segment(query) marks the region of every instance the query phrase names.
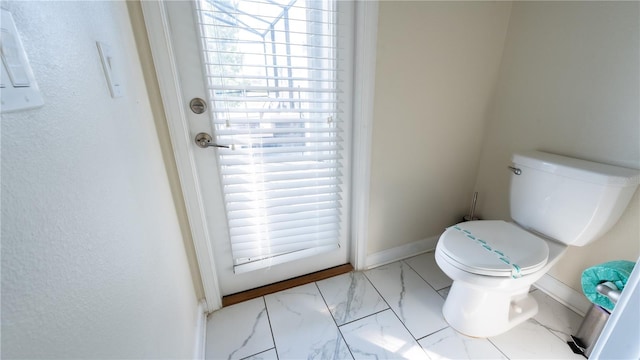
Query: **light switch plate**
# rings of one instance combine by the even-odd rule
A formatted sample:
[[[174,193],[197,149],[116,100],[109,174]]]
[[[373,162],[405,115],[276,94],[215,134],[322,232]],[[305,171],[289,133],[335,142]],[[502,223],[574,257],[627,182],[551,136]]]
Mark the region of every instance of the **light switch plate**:
[[[0,36],[0,65],[2,68],[0,74],[0,112],[4,113],[9,112],[40,107],[44,102],[26,55],[25,51],[20,38],[11,13],[5,9],[1,9]]]
[[[123,88],[117,67],[116,62],[110,47],[104,43],[100,42],[97,42],[97,46],[102,63],[105,75],[111,94],[112,98],[123,97]]]

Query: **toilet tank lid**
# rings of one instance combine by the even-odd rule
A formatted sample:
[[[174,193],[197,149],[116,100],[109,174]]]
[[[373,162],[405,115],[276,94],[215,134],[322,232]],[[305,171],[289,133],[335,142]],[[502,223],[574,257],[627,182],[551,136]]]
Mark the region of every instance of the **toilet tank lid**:
[[[595,162],[538,151],[530,151],[513,154],[512,160],[514,164],[528,167],[554,174],[587,182],[606,185],[613,185],[621,187],[636,186],[640,183],[640,170]]]

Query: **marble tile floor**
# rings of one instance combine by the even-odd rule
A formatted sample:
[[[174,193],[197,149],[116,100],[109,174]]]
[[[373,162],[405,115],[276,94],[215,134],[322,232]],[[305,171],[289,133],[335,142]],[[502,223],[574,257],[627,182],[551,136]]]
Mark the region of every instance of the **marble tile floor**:
[[[449,327],[442,316],[441,309],[452,281],[436,266],[433,251],[421,255],[362,272],[353,272],[286,290],[224,308],[209,315],[207,323],[206,359],[446,359],[585,359],[580,355],[574,355],[565,343],[571,333],[575,334],[582,320],[580,316],[539,290],[533,290],[532,294],[539,303],[539,314],[504,334],[486,339],[471,338],[459,334]]]

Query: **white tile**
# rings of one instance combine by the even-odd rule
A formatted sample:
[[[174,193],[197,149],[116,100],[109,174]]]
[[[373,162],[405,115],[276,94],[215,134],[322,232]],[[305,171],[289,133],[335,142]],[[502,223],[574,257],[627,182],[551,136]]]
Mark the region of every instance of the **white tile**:
[[[566,342],[560,339],[534,320],[530,319],[501,335],[489,339],[494,345],[510,359],[577,359],[584,360],[584,357],[573,353],[570,349]]]
[[[452,280],[440,269],[435,260],[435,253],[432,251],[404,260],[410,267],[411,267],[436,290],[439,290],[451,286]]]
[[[385,302],[361,271],[349,273],[316,282],[336,322],[339,326],[389,308]]]
[[[257,298],[224,308],[209,315],[207,322],[206,359],[240,359],[266,350],[274,347],[264,302],[263,298]]]
[[[533,318],[564,341],[569,340],[571,335],[576,335],[583,318],[579,315],[540,290],[536,290],[531,293],[538,303],[539,307],[538,314]]]
[[[265,296],[266,303],[279,359],[348,359],[352,358],[344,341],[315,283],[311,283],[273,294]]]
[[[424,351],[390,309],[354,322],[349,323],[340,327],[346,341],[355,359],[428,359]]]
[[[425,336],[448,326],[442,315],[443,298],[434,290],[414,271],[407,265],[402,262],[397,262],[364,272],[395,313],[415,338],[421,338]]]
[[[243,360],[278,360],[278,358],[275,349],[271,349],[260,353],[246,358]]]
[[[425,351],[431,360],[446,359],[507,359],[488,339],[473,338],[465,336],[448,327],[424,338],[418,341]]]

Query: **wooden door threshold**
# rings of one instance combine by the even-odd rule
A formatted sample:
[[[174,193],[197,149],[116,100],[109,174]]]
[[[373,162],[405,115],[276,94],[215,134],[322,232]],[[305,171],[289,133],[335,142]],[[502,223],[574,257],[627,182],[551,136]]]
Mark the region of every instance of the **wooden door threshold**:
[[[353,271],[353,266],[350,264],[345,264],[334,267],[309,274],[271,284],[237,293],[225,296],[222,299],[222,303],[223,307],[228,306],[259,297],[298,286],[303,285]]]

